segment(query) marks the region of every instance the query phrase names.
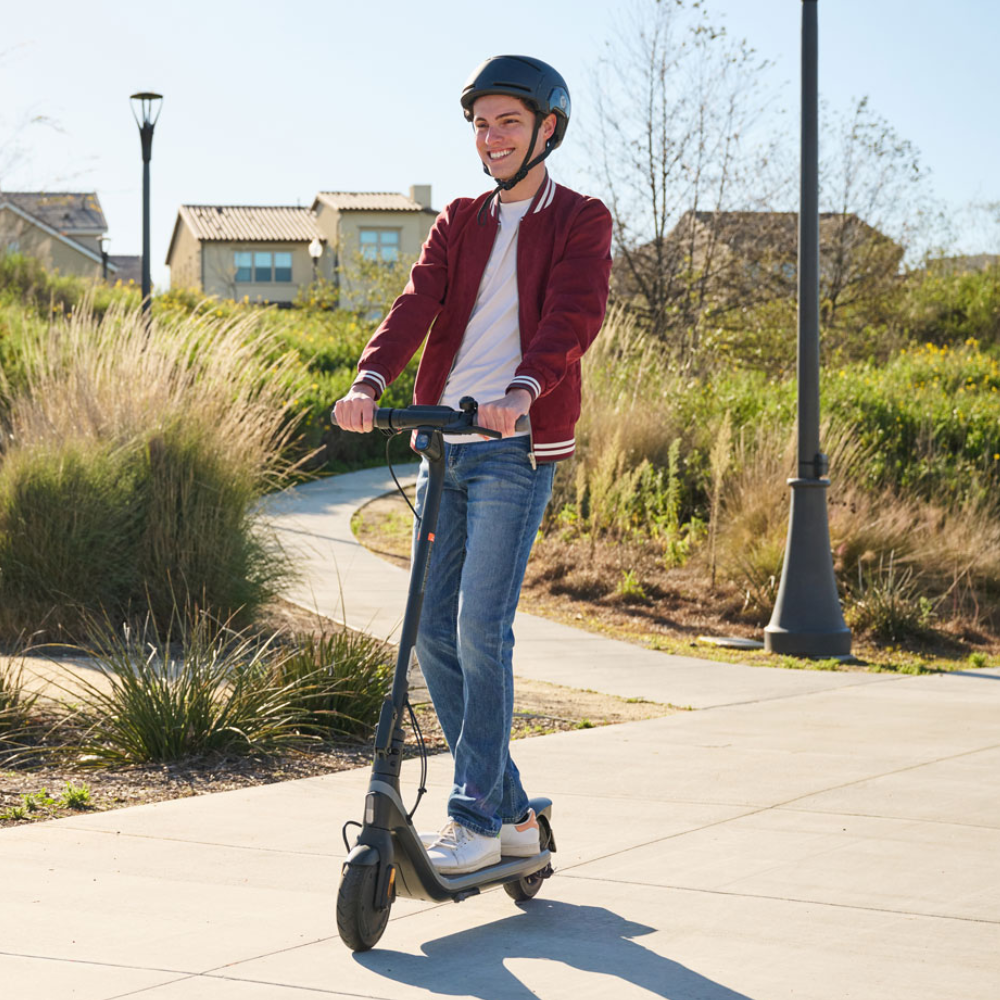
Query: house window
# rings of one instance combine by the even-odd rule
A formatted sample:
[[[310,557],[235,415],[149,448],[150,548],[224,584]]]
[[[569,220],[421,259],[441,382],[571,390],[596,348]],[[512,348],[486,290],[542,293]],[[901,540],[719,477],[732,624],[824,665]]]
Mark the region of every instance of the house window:
[[[292,281],[292,252],[248,251],[235,251],[234,256],[235,280],[239,283],[261,283],[280,282],[288,283]]]
[[[272,280],[272,254],[268,252],[254,251],[254,283],[269,282]]]
[[[292,282],[292,254],[289,252],[276,252],[274,255],[274,282]]]
[[[252,279],[252,254],[249,252],[234,252],[235,282],[249,283]]]
[[[395,262],[399,259],[400,231],[396,229],[361,229],[359,236],[362,256],[368,260],[390,262]]]

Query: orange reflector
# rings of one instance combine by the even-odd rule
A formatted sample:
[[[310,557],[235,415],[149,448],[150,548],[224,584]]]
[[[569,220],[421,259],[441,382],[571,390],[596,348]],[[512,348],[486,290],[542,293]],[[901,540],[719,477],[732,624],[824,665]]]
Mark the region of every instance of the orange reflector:
[[[435,538],[435,534],[432,532],[428,534],[428,539],[430,542],[434,542]]]
[[[396,868],[392,867],[390,870],[389,884],[390,890],[394,884],[395,879],[396,875]]]

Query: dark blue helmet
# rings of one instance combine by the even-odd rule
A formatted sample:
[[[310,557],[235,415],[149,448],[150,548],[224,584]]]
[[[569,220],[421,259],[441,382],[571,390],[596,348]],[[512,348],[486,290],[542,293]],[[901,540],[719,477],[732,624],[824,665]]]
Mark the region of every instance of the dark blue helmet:
[[[476,69],[463,87],[461,102],[467,120],[473,121],[473,105],[479,97],[491,94],[505,94],[518,98],[543,118],[554,112],[556,117],[555,131],[546,145],[549,151],[558,147],[561,143],[569,122],[571,104],[567,86],[562,76],[552,67],[543,61],[530,57],[514,55],[502,55],[489,58]]]

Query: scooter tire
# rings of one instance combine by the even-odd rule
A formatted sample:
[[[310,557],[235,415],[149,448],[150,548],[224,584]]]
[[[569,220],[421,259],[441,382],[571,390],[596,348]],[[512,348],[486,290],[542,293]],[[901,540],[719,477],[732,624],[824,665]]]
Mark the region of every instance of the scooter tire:
[[[390,905],[379,911],[375,906],[375,895],[379,872],[379,865],[348,865],[342,877],[337,898],[337,926],[341,939],[354,953],[370,950],[381,938],[389,919]]]

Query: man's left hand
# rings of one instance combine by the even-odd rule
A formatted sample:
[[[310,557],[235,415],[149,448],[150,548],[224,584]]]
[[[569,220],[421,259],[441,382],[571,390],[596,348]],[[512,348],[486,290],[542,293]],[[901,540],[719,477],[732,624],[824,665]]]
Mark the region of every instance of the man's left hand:
[[[477,418],[478,425],[501,433],[504,438],[515,434],[515,424],[520,417],[528,413],[532,400],[531,394],[525,389],[512,389],[503,398],[479,404]]]

